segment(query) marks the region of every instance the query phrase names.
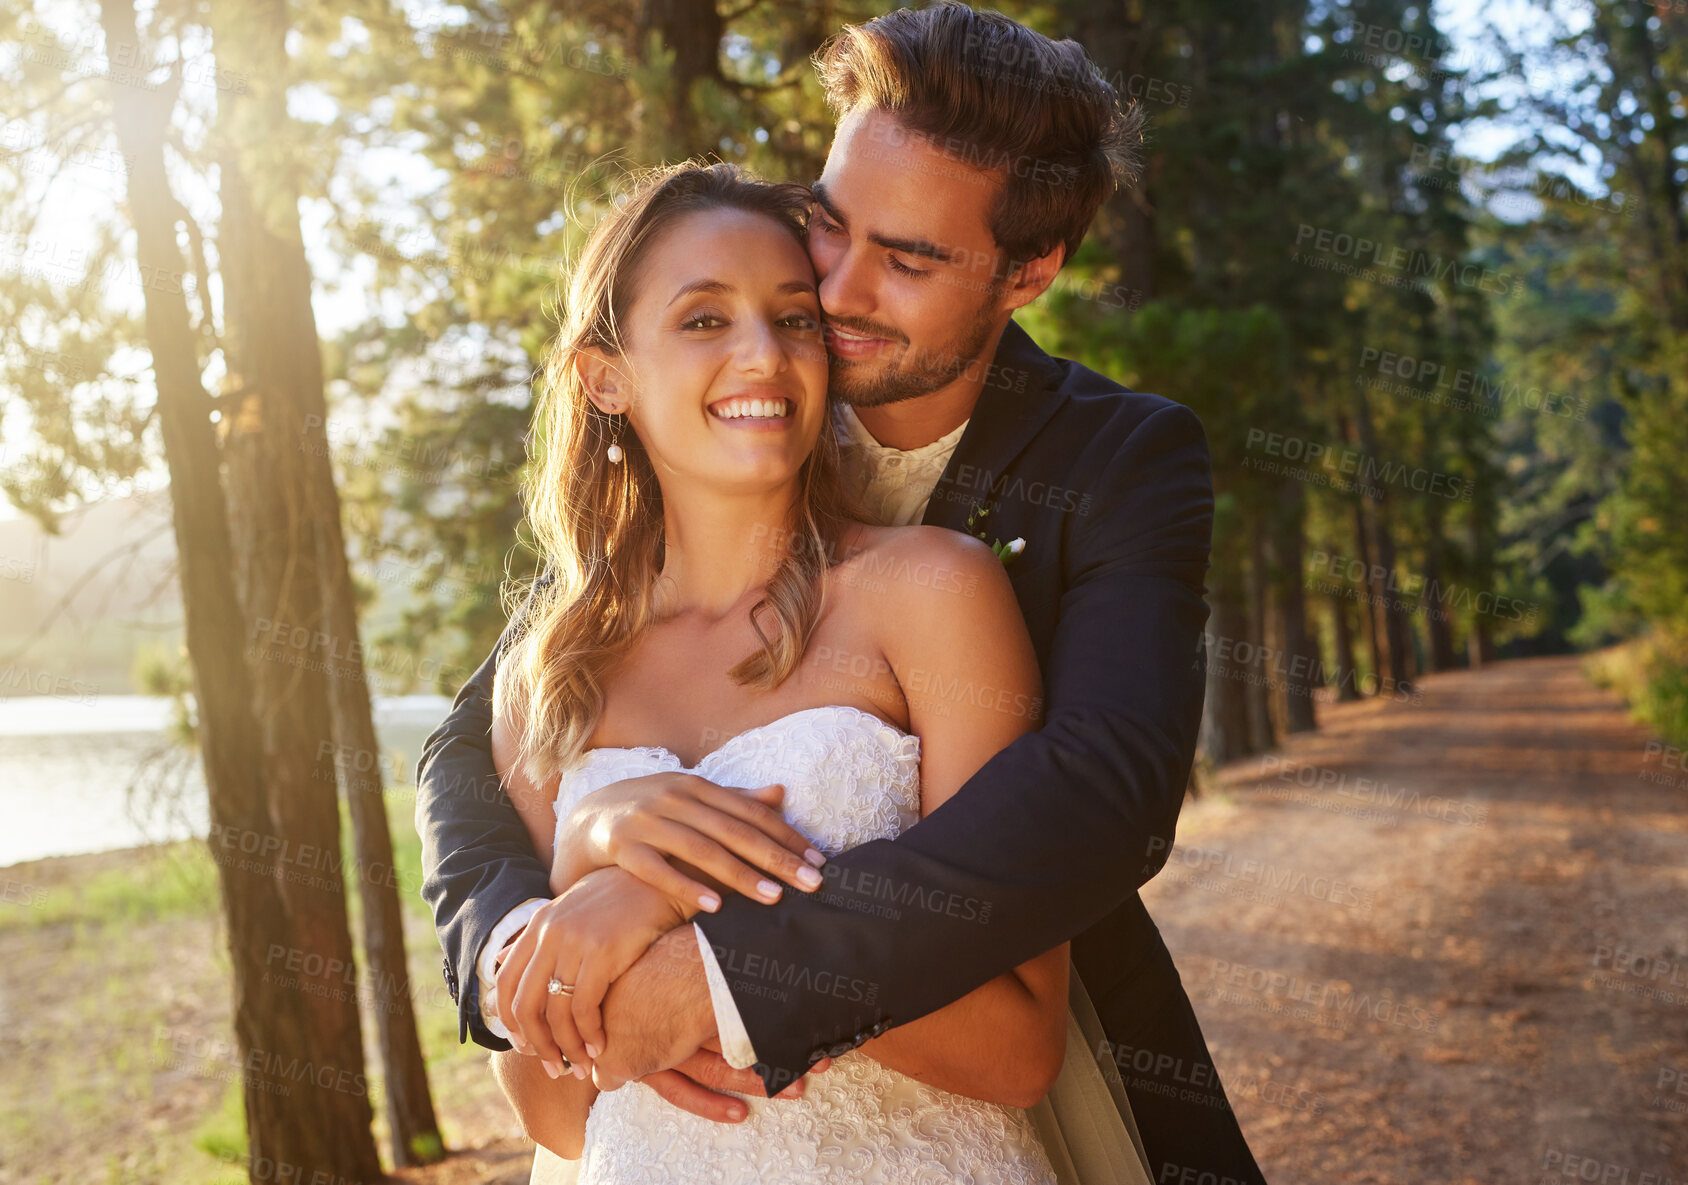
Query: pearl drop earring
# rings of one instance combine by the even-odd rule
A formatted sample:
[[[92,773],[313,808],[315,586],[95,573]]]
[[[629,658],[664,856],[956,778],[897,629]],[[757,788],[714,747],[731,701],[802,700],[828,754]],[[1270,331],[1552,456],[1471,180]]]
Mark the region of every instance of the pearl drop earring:
[[[625,454],[619,443],[622,425],[622,420],[617,417],[612,441],[606,451],[607,460],[612,464],[618,464],[622,462]]]

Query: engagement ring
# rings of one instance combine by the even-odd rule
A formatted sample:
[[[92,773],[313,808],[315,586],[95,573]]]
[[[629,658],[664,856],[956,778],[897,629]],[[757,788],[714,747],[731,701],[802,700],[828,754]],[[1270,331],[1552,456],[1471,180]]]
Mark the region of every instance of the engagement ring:
[[[547,990],[550,995],[557,995],[572,996],[575,991],[575,986],[562,983],[559,978],[552,976],[547,983]]]

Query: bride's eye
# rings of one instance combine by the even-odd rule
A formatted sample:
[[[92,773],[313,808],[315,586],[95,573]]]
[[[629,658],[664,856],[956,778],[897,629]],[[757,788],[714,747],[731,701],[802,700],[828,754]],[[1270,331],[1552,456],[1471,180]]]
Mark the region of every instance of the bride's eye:
[[[806,313],[797,313],[781,319],[780,323],[799,330],[812,330],[820,328],[818,320]]]
[[[692,315],[680,323],[679,329],[701,329],[714,328],[725,323],[724,319],[713,313],[701,312]],[[711,321],[715,324],[704,324]]]

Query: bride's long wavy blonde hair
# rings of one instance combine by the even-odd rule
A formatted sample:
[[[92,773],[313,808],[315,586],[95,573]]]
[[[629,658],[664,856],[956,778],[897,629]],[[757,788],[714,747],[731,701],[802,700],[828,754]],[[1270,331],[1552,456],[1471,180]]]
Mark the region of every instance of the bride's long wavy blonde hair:
[[[537,398],[521,495],[543,574],[535,581],[505,583],[507,609],[533,593],[523,621],[496,667],[494,713],[513,707],[520,766],[535,786],[542,786],[569,765],[584,748],[603,711],[605,678],[653,617],[656,586],[665,555],[663,499],[651,460],[629,424],[620,434],[623,462],[607,461],[617,421],[590,402],[576,366],[577,355],[589,346],[624,355],[623,322],[635,296],[631,279],[661,234],[685,214],[726,208],[765,215],[804,242],[811,195],[804,186],[758,180],[732,164],[685,163],[651,170],[597,223],[564,283],[557,335],[549,349]],[[800,471],[798,500],[783,537],[784,553],[749,616],[760,645],[728,672],[740,683],[771,690],[796,669],[821,610],[823,577],[851,515],[839,477],[839,444],[825,419],[815,446]]]

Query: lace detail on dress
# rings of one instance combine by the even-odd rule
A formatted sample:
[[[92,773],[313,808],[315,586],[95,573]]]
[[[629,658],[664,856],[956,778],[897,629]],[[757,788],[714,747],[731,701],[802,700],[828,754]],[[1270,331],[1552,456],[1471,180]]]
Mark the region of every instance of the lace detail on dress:
[[[1056,1177],[1024,1111],[951,1094],[887,1069],[860,1051],[851,1051],[813,1079],[800,1101],[745,1097],[749,1118],[737,1125],[715,1124],[674,1107],[637,1082],[596,1098],[588,1118],[579,1185],[952,1185],[1052,1185]],[[689,769],[667,749],[649,747],[589,749],[561,779],[556,807],[560,818],[584,795],[615,781],[667,769],[701,774],[722,785],[749,788],[776,782],[785,785],[786,819],[828,856],[873,839],[893,838],[919,818],[919,740],[859,708],[833,705],[798,711],[737,735]],[[771,992],[796,990],[770,984]]]

